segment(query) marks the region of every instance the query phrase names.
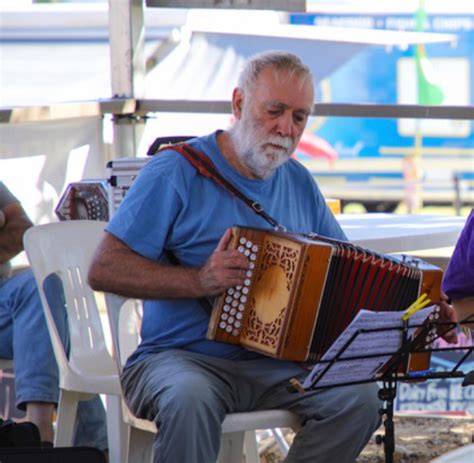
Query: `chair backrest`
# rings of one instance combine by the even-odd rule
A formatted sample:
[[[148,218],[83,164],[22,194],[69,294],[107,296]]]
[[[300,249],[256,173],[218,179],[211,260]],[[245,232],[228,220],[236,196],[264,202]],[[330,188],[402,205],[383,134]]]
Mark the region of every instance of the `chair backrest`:
[[[112,349],[118,370],[121,372],[126,361],[130,354],[134,351],[140,340],[140,331],[142,315],[142,306],[141,301],[127,298],[111,293],[106,293],[105,297],[109,323],[112,340]]]
[[[26,232],[24,238],[24,246],[38,286],[56,358],[60,371],[64,372],[69,367],[82,374],[117,374],[116,366],[107,348],[95,293],[87,283],[87,275],[92,257],[104,233],[106,222],[82,220],[76,220],[35,226]],[[61,302],[67,313],[70,341],[70,349],[69,356],[56,326],[57,306]],[[59,302],[57,293],[52,298],[48,293],[47,288],[51,278],[56,279],[61,284],[64,298]]]

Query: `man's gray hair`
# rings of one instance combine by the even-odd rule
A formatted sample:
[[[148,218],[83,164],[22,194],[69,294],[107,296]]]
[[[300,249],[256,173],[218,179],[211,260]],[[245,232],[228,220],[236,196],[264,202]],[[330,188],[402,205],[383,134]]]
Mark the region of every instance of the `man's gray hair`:
[[[303,63],[300,58],[293,54],[285,51],[268,51],[253,56],[246,62],[239,77],[238,86],[245,91],[253,88],[260,74],[265,68],[270,67],[277,71],[285,71],[291,76],[294,74],[300,75],[303,83],[308,78],[312,85],[313,79],[312,74],[308,66]]]

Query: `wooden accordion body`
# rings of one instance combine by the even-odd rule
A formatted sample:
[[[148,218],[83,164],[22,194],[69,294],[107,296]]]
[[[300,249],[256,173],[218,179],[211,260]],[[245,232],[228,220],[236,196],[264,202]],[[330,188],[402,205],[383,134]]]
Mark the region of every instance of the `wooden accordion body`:
[[[247,273],[248,278],[242,287],[232,288],[215,300],[207,337],[212,340],[236,344],[275,358],[297,361],[317,361],[349,324],[361,308],[378,311],[404,310],[424,292],[434,302],[439,302],[442,274],[441,270],[419,259],[407,256],[385,256],[346,242],[316,236],[312,237],[251,228],[233,227],[233,237],[230,246],[248,255],[251,267]],[[418,366],[413,365],[408,369],[418,369],[427,366],[429,355]]]

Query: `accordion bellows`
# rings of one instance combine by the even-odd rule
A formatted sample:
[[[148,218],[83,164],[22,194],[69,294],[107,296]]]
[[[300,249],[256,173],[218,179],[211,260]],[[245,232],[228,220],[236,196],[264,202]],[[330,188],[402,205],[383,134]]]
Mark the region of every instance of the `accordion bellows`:
[[[414,257],[382,255],[346,242],[315,236],[306,236],[251,228],[233,227],[233,237],[230,246],[247,255],[250,263],[246,281],[241,287],[230,288],[215,301],[209,326],[207,337],[212,340],[236,344],[275,358],[297,361],[315,361],[320,358],[361,309],[380,311],[404,310],[422,294],[426,293],[433,302],[439,302],[442,273],[440,269]]]

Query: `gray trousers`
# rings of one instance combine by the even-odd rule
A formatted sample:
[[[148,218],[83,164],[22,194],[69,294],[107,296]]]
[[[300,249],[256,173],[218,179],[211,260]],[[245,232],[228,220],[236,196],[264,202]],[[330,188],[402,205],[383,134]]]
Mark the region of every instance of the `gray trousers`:
[[[271,409],[285,409],[295,412],[303,418],[304,424],[296,437],[285,462],[330,463],[353,463],[380,424],[379,409],[382,405],[377,396],[377,385],[373,383],[313,391],[302,394],[288,392],[289,379],[293,377],[304,378],[308,373],[294,363],[266,358],[255,360],[238,361],[221,359],[179,350],[170,350],[150,356],[125,370],[121,380],[129,407],[138,417],[155,421],[159,429],[154,442],[154,463],[214,463],[218,456],[222,421],[227,413]]]

